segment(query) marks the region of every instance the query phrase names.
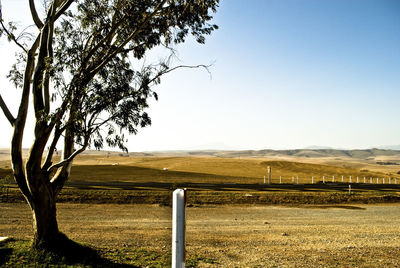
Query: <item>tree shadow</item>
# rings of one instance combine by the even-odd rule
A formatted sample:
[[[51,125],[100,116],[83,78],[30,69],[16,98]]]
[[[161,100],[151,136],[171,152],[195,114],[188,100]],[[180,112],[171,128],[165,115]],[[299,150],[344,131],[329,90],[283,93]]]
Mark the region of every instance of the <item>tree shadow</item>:
[[[30,247],[24,250],[17,247],[13,247],[12,243],[17,241],[13,239],[10,239],[4,242],[0,242],[0,267],[3,267],[6,263],[10,261],[17,266],[21,265],[26,266],[24,265],[31,266],[29,265],[39,266],[43,265],[48,266],[58,265],[65,266],[79,266],[102,267],[119,267],[134,268],[139,266],[117,263],[100,255],[99,251],[91,247],[80,244],[70,239],[66,237],[56,246],[48,247],[40,249],[34,249]],[[19,260],[23,260],[22,264]]]

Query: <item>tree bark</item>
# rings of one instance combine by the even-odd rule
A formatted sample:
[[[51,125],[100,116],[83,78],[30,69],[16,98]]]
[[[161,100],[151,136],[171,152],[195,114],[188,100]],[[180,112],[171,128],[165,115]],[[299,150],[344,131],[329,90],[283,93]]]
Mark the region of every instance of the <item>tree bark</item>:
[[[34,197],[33,201],[30,205],[32,210],[33,220],[33,228],[34,232],[33,247],[39,249],[51,249],[55,247],[58,243],[62,236],[62,235],[59,231],[56,216],[56,198],[52,192],[51,192],[45,186],[41,188]]]

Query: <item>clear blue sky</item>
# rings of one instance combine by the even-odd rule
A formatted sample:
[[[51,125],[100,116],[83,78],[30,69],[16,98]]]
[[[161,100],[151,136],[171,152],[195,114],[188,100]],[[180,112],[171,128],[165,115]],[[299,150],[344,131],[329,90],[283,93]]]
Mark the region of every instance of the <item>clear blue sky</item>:
[[[396,145],[400,144],[400,31],[400,0],[328,0],[324,1],[316,0],[226,0],[221,3],[214,20],[220,27],[207,41],[205,45],[199,45],[191,40],[178,47],[180,62],[185,64],[214,63],[211,69],[212,79],[207,72],[200,70],[181,70],[167,76],[156,89],[160,96],[159,102],[154,101],[148,111],[152,118],[153,126],[140,130],[138,135],[129,138],[129,151],[189,149],[258,149],[271,148],[275,149],[298,148],[315,145],[343,148],[367,148],[385,145]],[[1,148],[8,145],[9,135],[5,130],[1,140]],[[2,115],[1,129],[8,128],[6,120]],[[5,42],[1,41],[2,57],[4,53]],[[6,85],[2,69],[1,85]],[[4,95],[5,90],[1,87],[0,92]],[[26,139],[29,145],[29,134]],[[15,91],[8,89],[6,93]]]

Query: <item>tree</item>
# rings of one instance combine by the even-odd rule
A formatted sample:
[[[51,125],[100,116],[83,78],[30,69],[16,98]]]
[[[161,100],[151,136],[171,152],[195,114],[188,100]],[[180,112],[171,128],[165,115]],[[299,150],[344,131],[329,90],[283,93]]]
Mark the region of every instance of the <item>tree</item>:
[[[200,43],[205,43],[205,37],[218,27],[209,23],[218,5],[219,0],[42,0],[44,13],[43,18],[39,16],[34,0],[29,0],[29,6],[36,31],[17,35],[17,26],[13,23],[6,23],[3,19],[3,11],[0,4],[0,33],[22,49],[8,77],[21,91],[21,95],[18,113],[13,116],[0,94],[0,106],[13,129],[11,144],[11,158],[14,178],[32,210],[34,231],[33,246],[37,248],[50,248],[64,237],[59,231],[56,216],[56,198],[68,179],[74,158],[90,146],[100,150],[105,144],[126,150],[124,133],[135,134],[139,127],[144,127],[152,123],[145,110],[148,106],[148,98],[158,96],[151,88],[160,82],[161,76],[183,66],[172,66],[169,59],[157,64],[145,64],[144,57],[149,50],[162,46],[172,51],[171,45],[183,43],[190,34]],[[30,96],[32,96],[35,120],[34,139],[25,162],[22,156],[22,142],[28,110]],[[63,144],[62,160],[54,164],[53,155],[60,140]]]

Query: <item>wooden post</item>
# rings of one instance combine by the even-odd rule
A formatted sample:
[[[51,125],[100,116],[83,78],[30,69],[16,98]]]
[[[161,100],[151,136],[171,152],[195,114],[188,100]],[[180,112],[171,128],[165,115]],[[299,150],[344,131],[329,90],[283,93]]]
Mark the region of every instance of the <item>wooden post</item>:
[[[180,189],[176,189],[173,193],[173,206],[172,239],[172,268],[185,268],[185,224],[185,217],[186,195],[186,190]]]

